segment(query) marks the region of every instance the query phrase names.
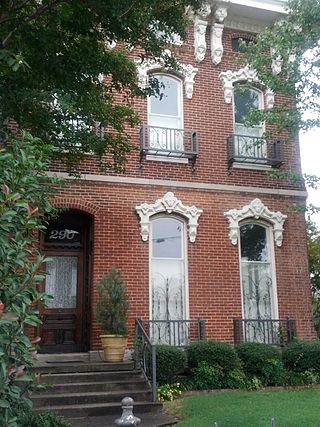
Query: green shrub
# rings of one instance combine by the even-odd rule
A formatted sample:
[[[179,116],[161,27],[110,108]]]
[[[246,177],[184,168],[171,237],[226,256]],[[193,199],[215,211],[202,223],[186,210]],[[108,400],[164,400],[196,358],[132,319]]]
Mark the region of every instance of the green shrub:
[[[297,341],[289,345],[283,349],[282,359],[285,367],[289,370],[302,373],[308,371],[313,371],[320,374],[320,340],[314,340],[306,341],[300,340],[302,341]]]
[[[30,408],[26,408],[21,412],[19,414],[18,419],[18,423],[19,427],[72,427],[70,423],[64,418],[60,417],[53,413],[46,412],[38,414],[33,413]]]
[[[243,369],[245,373],[249,378],[256,377],[261,381],[263,385],[277,385],[282,383],[283,370],[283,366],[280,352],[274,347],[268,344],[248,342],[239,344],[235,348],[235,349],[242,363]]]
[[[187,349],[188,361],[188,365],[190,369],[198,368],[203,361],[209,366],[214,367],[220,369],[224,373],[240,367],[238,356],[232,347],[228,344],[224,342],[216,341],[200,341],[191,344]]]
[[[160,384],[172,383],[177,379],[178,375],[183,373],[185,371],[187,364],[187,357],[185,351],[178,348],[166,345],[158,345],[156,349],[157,378],[157,382]]]
[[[283,385],[286,386],[297,386],[314,385],[319,383],[320,377],[319,379],[319,374],[317,374],[313,371],[298,372],[290,371],[286,371],[284,372],[283,381]]]
[[[192,371],[191,385],[193,389],[203,390],[210,389],[235,388],[247,388],[247,383],[246,378],[243,372],[239,369],[234,369],[227,372],[223,372],[221,368],[217,366],[211,366],[204,362],[200,362],[200,364],[195,368]]]

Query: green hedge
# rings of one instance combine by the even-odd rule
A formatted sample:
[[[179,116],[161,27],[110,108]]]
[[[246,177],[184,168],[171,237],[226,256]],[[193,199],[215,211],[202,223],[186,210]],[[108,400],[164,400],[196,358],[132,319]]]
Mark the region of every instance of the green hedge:
[[[313,371],[320,374],[320,340],[314,340],[306,341],[300,340],[302,341],[297,341],[289,345],[283,349],[282,357],[285,368],[294,372],[298,372],[302,373],[308,371]]]
[[[228,344],[224,342],[216,341],[207,341],[201,341],[193,343],[187,348],[188,361],[188,365],[190,369],[198,368],[203,362],[208,366],[219,368],[222,372],[228,372],[239,367],[240,365],[238,357],[234,349]]]
[[[236,345],[235,349],[242,363],[243,369],[245,373],[248,377],[256,377],[265,385],[277,385],[282,383],[283,371],[283,366],[281,358],[281,353],[274,347],[270,345],[261,343],[248,342]]]
[[[182,374],[185,370],[187,366],[187,356],[184,350],[174,347],[166,345],[158,345],[156,348],[157,381],[158,384],[165,384],[174,382],[177,378],[179,374]]]

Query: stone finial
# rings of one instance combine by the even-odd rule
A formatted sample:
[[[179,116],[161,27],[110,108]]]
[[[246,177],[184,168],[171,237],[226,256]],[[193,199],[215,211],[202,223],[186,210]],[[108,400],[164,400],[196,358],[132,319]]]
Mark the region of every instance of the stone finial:
[[[141,424],[141,419],[133,415],[133,408],[134,400],[130,397],[126,397],[121,400],[122,413],[121,417],[115,420],[115,425],[118,426],[137,426]]]

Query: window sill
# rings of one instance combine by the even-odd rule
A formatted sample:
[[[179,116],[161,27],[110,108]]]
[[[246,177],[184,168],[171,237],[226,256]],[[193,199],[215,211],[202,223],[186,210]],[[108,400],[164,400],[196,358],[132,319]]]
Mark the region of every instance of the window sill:
[[[188,162],[188,158],[184,158],[176,157],[172,156],[172,157],[160,155],[146,155],[146,160],[149,161],[167,162],[170,163],[180,163],[187,164]]]
[[[273,168],[271,167],[273,166],[266,164],[259,164],[246,162],[242,162],[240,163],[235,161],[232,165],[233,168],[236,169],[256,170],[263,171],[268,171]]]

